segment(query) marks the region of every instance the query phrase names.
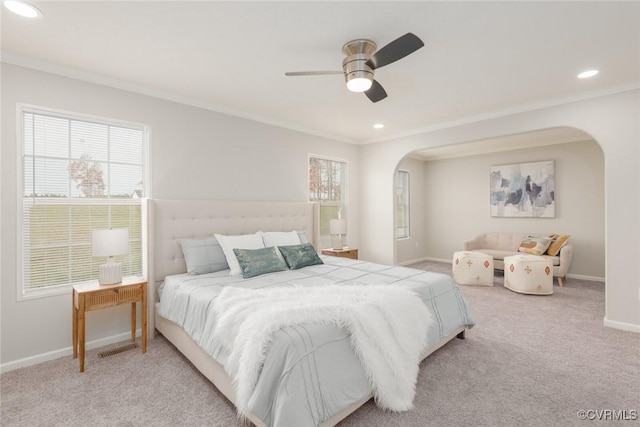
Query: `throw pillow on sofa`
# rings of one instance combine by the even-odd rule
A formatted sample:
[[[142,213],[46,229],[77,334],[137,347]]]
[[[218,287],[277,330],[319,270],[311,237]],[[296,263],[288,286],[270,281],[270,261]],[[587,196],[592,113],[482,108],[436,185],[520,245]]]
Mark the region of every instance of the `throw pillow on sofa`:
[[[547,237],[541,237],[527,236],[521,243],[518,250],[521,252],[523,252],[534,255],[541,255],[545,253],[552,242],[552,239]]]
[[[554,237],[552,241],[547,250],[547,254],[551,256],[557,256],[563,246],[564,247],[567,243],[567,242],[571,235],[553,235]]]

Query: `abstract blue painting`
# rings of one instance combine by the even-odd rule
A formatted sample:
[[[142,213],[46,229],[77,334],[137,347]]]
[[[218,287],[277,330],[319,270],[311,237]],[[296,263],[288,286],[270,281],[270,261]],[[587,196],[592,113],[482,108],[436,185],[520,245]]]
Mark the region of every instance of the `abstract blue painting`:
[[[553,160],[526,163],[492,166],[490,174],[490,208],[492,217],[528,217],[555,218],[555,165]]]

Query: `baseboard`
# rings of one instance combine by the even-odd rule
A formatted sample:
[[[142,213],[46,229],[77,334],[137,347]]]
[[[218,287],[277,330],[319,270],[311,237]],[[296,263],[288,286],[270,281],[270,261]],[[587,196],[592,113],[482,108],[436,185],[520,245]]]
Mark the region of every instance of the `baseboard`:
[[[451,263],[451,259],[443,259],[428,257],[422,257],[424,258],[413,259],[415,260],[404,261],[396,264],[396,265],[403,266],[409,265],[425,261],[440,262],[447,263]]]
[[[71,346],[65,348],[29,357],[6,363],[0,364],[0,373],[2,373],[24,367],[38,364],[63,357],[71,357],[73,354],[73,350]],[[91,341],[85,342],[85,351],[128,340],[130,340],[131,336],[130,331]],[[136,337],[141,337],[141,330],[137,328]]]
[[[631,332],[640,333],[640,325],[637,325],[628,323],[609,320],[605,317],[603,321],[603,325],[610,328],[615,329]]]
[[[444,259],[432,257],[425,257],[424,260],[427,261],[438,262],[451,264],[452,263],[452,259],[450,258]]]
[[[415,259],[407,261],[396,263],[396,265],[400,266],[404,266],[417,263],[420,262],[428,260],[425,258],[418,258],[420,259]]]
[[[567,274],[566,278],[572,278],[582,280],[592,281],[605,283],[605,278],[603,277],[591,276],[583,275],[571,274]]]
[[[453,261],[450,259],[445,259],[430,257],[424,257],[418,259],[397,263],[397,265],[404,266],[421,262],[425,261],[446,263],[450,263]],[[592,276],[575,274],[567,274],[567,278],[571,279],[572,278],[580,280],[593,281],[598,282],[605,283],[605,277]]]

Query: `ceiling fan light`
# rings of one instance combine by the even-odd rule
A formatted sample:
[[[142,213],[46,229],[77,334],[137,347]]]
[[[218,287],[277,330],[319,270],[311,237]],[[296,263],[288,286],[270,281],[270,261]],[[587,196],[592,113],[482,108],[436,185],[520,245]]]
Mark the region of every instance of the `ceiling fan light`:
[[[353,92],[364,92],[370,89],[374,78],[372,70],[365,64],[363,59],[349,60],[352,58],[346,58],[343,62],[343,67],[345,71],[345,79],[348,89]]]
[[[347,84],[348,89],[353,92],[362,92],[366,91],[371,88],[373,82],[369,79],[364,77],[360,77],[358,78],[354,78],[348,81]]]

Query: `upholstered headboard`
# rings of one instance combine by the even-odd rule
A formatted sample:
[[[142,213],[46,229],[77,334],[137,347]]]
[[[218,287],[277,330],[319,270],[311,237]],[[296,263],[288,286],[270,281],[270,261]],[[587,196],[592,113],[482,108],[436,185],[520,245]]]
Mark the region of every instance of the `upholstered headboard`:
[[[224,201],[200,200],[167,200],[158,199],[149,201],[149,276],[153,275],[153,281],[160,282],[168,275],[181,273],[187,271],[179,240],[190,238],[203,238],[212,236],[216,233],[230,235],[247,234],[259,231],[304,231],[312,244],[317,247],[316,218],[318,214],[316,204],[303,202]]]
[[[148,242],[147,252],[148,256],[145,263],[149,286],[148,299],[151,314],[156,301],[156,287],[168,275],[186,272],[186,266],[179,240],[189,238],[203,238],[212,236],[216,233],[230,235],[247,234],[259,231],[285,231],[296,230],[305,232],[309,241],[318,249],[319,227],[319,210],[317,204],[303,202],[234,201],[148,199],[144,205],[149,224],[144,229],[146,234],[142,240]],[[153,333],[153,319],[150,317],[150,332]]]

